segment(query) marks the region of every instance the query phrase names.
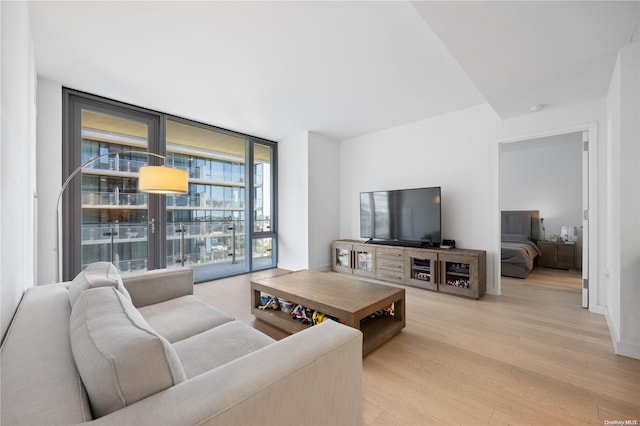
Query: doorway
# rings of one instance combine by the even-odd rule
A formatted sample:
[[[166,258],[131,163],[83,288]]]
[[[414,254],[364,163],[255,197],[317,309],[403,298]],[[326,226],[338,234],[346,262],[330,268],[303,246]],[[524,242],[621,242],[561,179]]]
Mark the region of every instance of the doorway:
[[[543,277],[553,272],[552,268],[568,268],[569,272],[557,269],[557,274],[570,282],[582,295],[582,307],[589,308],[589,192],[589,140],[590,130],[574,129],[567,131],[499,142],[499,211],[539,210],[540,243],[538,245],[543,255],[538,257],[536,271],[542,272]],[[555,249],[560,255],[552,254]]]

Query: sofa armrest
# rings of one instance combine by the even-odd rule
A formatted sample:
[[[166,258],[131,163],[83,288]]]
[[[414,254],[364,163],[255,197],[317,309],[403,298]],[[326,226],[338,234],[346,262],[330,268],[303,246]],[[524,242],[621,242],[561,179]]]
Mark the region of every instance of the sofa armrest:
[[[133,305],[137,308],[162,302],[179,297],[193,294],[193,270],[184,266],[179,268],[162,269],[147,271],[136,274],[126,275],[121,276],[124,285],[131,297]]]
[[[362,425],[362,335],[360,331],[332,321],[326,321],[320,324],[286,338],[108,415],[87,423],[93,425],[128,424],[235,425],[280,425],[292,421],[297,424],[312,425]]]

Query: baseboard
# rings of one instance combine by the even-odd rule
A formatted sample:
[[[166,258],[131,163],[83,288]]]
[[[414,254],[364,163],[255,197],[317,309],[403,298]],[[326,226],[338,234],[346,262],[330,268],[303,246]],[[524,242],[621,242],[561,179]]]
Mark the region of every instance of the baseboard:
[[[304,270],[320,271],[321,272],[330,271],[331,269],[331,264],[330,264],[315,266],[308,265],[307,267],[302,267],[299,265],[285,265],[287,264],[278,263],[277,267],[281,269],[285,269],[293,271]]]
[[[624,342],[622,341],[618,343],[617,348],[616,354],[636,359],[640,359],[640,344],[634,343]]]
[[[621,341],[618,334],[617,330],[614,325],[609,313],[607,311],[606,315],[605,315],[615,353],[619,355],[637,359],[640,359],[640,344],[637,343]]]
[[[323,272],[330,271],[331,269],[331,264],[325,264],[327,265],[311,266],[310,265],[309,270]]]
[[[501,294],[498,294],[497,289],[493,286],[487,286],[485,292],[485,294],[494,295],[499,296]]]
[[[596,305],[592,306],[590,305],[588,309],[590,311],[589,312],[593,313],[607,316],[608,315],[608,311],[606,306],[600,305]]]
[[[610,314],[607,310],[607,312],[605,316],[607,323],[610,335],[611,340],[614,347],[614,352],[618,354],[618,349],[617,347],[619,340],[618,334],[612,319],[611,318]]]

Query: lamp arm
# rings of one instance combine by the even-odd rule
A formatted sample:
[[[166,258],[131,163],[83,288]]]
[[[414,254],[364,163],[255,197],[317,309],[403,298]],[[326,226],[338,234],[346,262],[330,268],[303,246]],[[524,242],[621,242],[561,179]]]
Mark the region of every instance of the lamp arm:
[[[59,206],[61,198],[65,190],[73,178],[79,173],[87,166],[100,159],[114,155],[120,153],[120,151],[111,151],[88,160],[73,171],[65,181],[58,195],[56,206]],[[153,156],[161,159],[166,162],[166,157],[161,155],[150,152],[138,151],[131,151],[139,154]]]
[[[61,282],[62,257],[60,252],[62,244],[61,237],[61,227],[60,204],[62,196],[72,179],[86,167],[96,161],[103,158],[120,153],[120,151],[111,151],[90,159],[85,162],[75,169],[64,182],[58,194],[56,205],[56,223],[57,233],[56,250],[57,256],[56,269],[57,267],[56,276],[56,281]],[[137,154],[152,156],[162,159],[166,163],[166,157],[156,153],[141,151],[131,151]]]

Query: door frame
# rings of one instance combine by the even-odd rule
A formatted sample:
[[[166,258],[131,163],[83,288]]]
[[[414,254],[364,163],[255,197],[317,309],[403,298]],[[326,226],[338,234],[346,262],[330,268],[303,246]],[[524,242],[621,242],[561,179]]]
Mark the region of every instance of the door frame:
[[[598,220],[599,216],[598,179],[599,148],[598,127],[598,122],[589,122],[582,124],[536,132],[505,138],[497,139],[495,147],[496,162],[497,166],[495,175],[497,191],[495,210],[496,229],[500,230],[500,224],[502,197],[500,169],[502,158],[500,146],[504,144],[564,134],[585,132],[588,137],[588,171],[583,169],[582,192],[588,195],[588,223],[582,230],[587,233],[586,239],[583,234],[583,305],[588,304],[589,311],[601,314],[606,314],[606,306],[602,304],[599,297],[600,289],[598,266],[599,262],[598,239],[599,232]],[[501,295],[501,260],[499,254],[494,259],[496,295]],[[495,237],[495,253],[501,253],[500,244],[500,235],[499,231]],[[584,287],[588,285],[588,296]]]

